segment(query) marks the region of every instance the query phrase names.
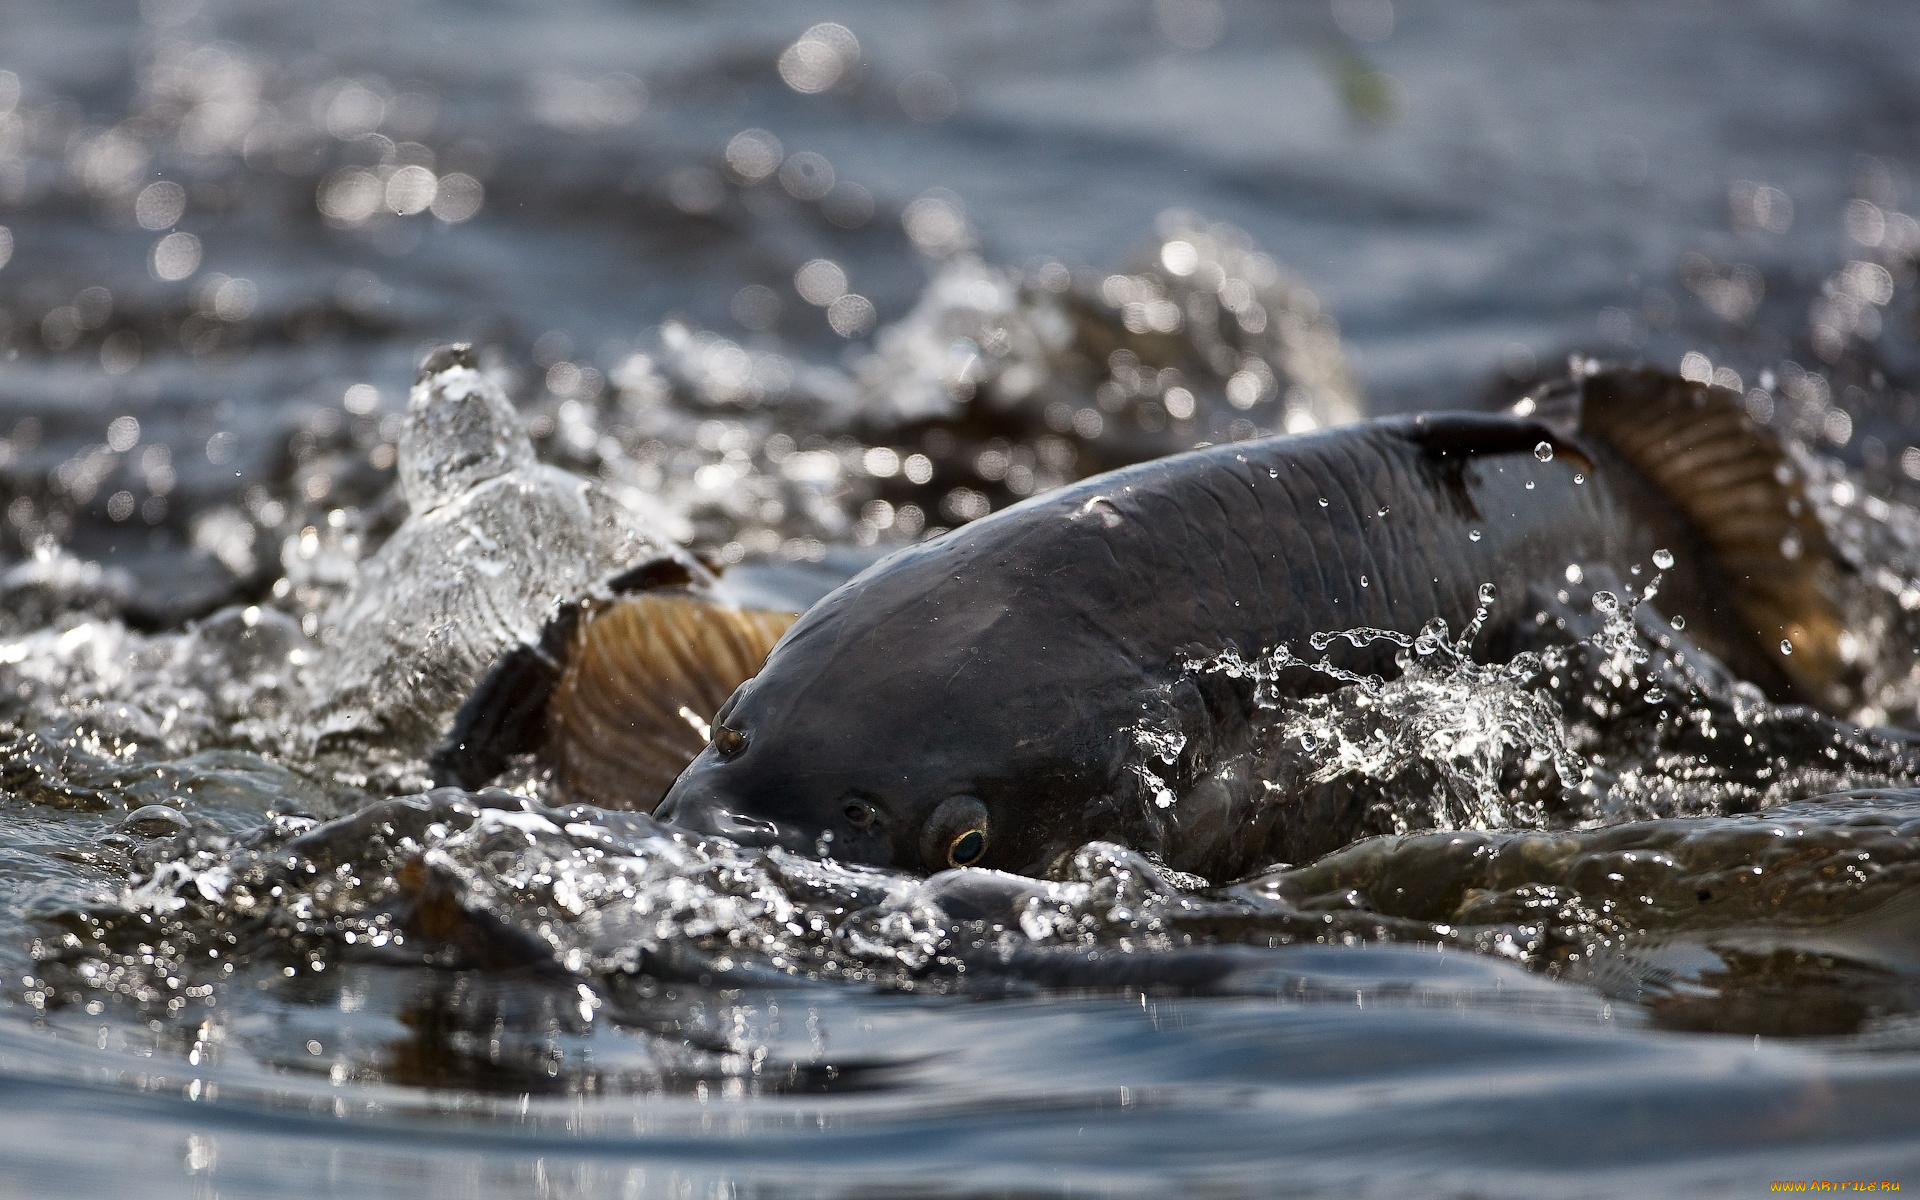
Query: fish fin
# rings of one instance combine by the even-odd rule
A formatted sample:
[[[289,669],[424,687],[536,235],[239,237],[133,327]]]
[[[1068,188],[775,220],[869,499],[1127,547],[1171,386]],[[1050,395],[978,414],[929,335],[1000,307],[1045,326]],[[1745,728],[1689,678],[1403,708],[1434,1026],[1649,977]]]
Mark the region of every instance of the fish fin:
[[[579,799],[606,806],[651,810],[708,739],[704,727],[737,687],[756,673],[797,614],[733,608],[685,591],[651,591],[622,597],[594,608],[577,624],[544,713],[548,737],[543,753],[566,790]]]
[[[615,596],[631,593],[677,588],[700,592],[712,591],[717,581],[718,571],[691,555],[683,552],[672,552],[646,560],[609,578],[600,589],[601,594]]]
[[[1535,453],[1542,443],[1552,448],[1557,456],[1590,472],[1595,469],[1586,450],[1559,426],[1517,413],[1439,412],[1403,418],[1398,432],[1420,450],[1433,474],[1433,480],[1460,518],[1472,521],[1483,520],[1465,473],[1469,464],[1481,457]]]
[[[1807,499],[1803,473],[1777,434],[1751,420],[1738,393],[1698,383],[1654,367],[1602,371],[1544,398],[1541,408],[1564,414],[1577,404],[1579,437],[1604,445],[1623,459],[1678,510],[1712,553],[1712,569],[1727,589],[1732,608],[1765,655],[1790,679],[1799,697],[1830,708],[1848,670],[1840,648],[1845,625],[1838,597],[1839,575],[1846,569]]]
[[[457,712],[445,741],[429,756],[429,767],[436,784],[476,789],[496,778],[516,755],[539,752],[548,745],[547,708],[553,692],[563,678],[577,628],[597,604],[629,594],[669,589],[692,596],[709,596],[716,586],[716,571],[685,552],[670,551],[617,572],[592,589],[593,600],[564,606],[545,628],[538,643],[518,645],[504,653]],[[471,358],[471,347],[457,344],[438,348],[427,362],[440,370]]]
[[[581,614],[581,606],[569,605],[549,624],[539,644],[517,646],[503,654],[456,713],[446,740],[429,757],[429,768],[436,785],[477,789],[497,777],[515,755],[537,752],[546,741],[545,709],[548,697],[561,677],[561,657]]]
[[[1589,457],[1564,423],[1520,413],[1438,412],[1410,417],[1406,437],[1435,459],[1463,462],[1473,456],[1534,452],[1543,444],[1588,471],[1595,469]]]

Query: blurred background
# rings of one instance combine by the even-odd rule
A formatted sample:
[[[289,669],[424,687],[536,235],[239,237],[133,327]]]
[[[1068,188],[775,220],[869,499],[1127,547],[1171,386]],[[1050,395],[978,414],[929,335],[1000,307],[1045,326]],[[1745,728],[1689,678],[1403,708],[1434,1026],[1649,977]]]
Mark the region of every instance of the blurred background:
[[[1897,1178],[1912,1149],[1915,807],[1903,791],[1752,818],[1699,815],[1575,833],[1506,830],[1369,843],[1163,923],[1144,859],[1095,857],[1077,891],[1020,926],[1041,950],[1139,945],[1138,976],[1217,989],[1205,1003],[1127,993],[977,1005],[917,995],[931,934],[906,880],[718,854],[691,868],[637,816],[483,821],[466,799],[384,800],[404,778],[310,752],[308,653],[341,649],[326,614],[407,511],[392,485],[409,383],[429,347],[470,338],[548,460],[593,479],[647,531],[821,590],[879,553],[1098,470],[1196,445],[1401,411],[1503,403],[1585,361],[1648,361],[1740,391],[1749,412],[1814,450],[1851,547],[1904,613],[1920,607],[1911,503],[1920,503],[1920,224],[1920,7],[1907,0],[974,0],[0,0],[0,1125],[0,1190],[31,1194],[505,1195],[992,1194],[1643,1194],[1654,1169],[1696,1194],[1751,1194],[1767,1178]],[[1783,708],[1753,718],[1780,793],[1872,780],[1873,749]],[[1603,731],[1717,805],[1748,762],[1729,737],[1718,776],[1695,740],[1640,744],[1646,709],[1614,705]],[[487,959],[384,957],[387,933],[426,913],[563,975],[441,969]],[[467,908],[397,877],[424,845],[468,873]],[[1157,954],[1167,931],[1249,941],[1220,958]],[[394,587],[406,628],[467,628]],[[1293,938],[1428,943],[1280,951]]]
[[[731,558],[925,534],[1077,473],[1217,437],[1511,396],[1579,354],[1654,361],[1753,390],[1756,416],[1794,420],[1900,482],[1915,222],[1902,211],[1920,139],[1920,12],[1905,3],[1737,3],[1126,0],[697,3],[11,0],[0,15],[0,546],[10,560],[57,543],[120,571],[135,617],[157,626],[325,574],[329,539],[377,540],[405,385],[423,348],[457,336],[477,340],[506,378],[548,456],[625,485],[631,501]],[[1196,380],[1169,377],[1140,338],[1189,337],[1195,288],[1238,321],[1232,358],[1200,345]],[[961,418],[994,385],[1003,409],[1038,395],[1030,413],[928,445],[927,496],[909,489],[902,427]],[[1840,395],[1849,384],[1883,399],[1884,431]],[[1036,295],[1083,326],[1050,342]]]

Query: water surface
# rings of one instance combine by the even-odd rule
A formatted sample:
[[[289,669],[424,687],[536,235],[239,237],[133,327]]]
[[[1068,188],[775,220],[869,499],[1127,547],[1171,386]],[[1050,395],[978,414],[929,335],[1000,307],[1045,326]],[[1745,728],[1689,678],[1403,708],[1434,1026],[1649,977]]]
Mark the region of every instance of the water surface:
[[[0,15],[0,673],[0,1109],[0,1191],[67,1196],[1483,1195],[1750,1194],[1777,1179],[1901,1179],[1916,1149],[1920,801],[1911,615],[1919,605],[1912,176],[1920,19],[1904,4],[1105,4],[389,4],[18,3]],[[1677,665],[1646,576],[1575,587],[1536,676],[1431,652],[1405,677],[1292,714],[1330,785],[1378,797],[1382,836],[1240,881],[1180,878],[1119,847],[1091,845],[1055,880],[921,878],[694,840],[563,795],[524,762],[491,792],[429,791],[430,699],[345,685],[388,652],[339,615],[350,592],[396,610],[430,592],[367,582],[409,511],[393,480],[408,382],[428,347],[472,339],[546,464],[595,480],[626,541],[579,551],[603,565],[652,538],[693,544],[764,601],[799,607],[885,550],[1096,470],[1193,445],[1392,412],[1509,400],[1580,360],[1649,361],[1730,387],[1804,448],[1822,516],[1858,572],[1870,685],[1847,722],[1781,707]],[[445,604],[445,637],[477,654],[512,642],[543,611]],[[571,548],[476,504],[475,519],[526,532],[500,560],[537,576]]]

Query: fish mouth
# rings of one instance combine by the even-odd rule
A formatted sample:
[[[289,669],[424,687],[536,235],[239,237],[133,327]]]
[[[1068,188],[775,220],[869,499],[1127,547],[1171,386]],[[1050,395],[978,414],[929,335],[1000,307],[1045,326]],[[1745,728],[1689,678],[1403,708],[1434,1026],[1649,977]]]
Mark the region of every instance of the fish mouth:
[[[717,836],[742,846],[785,849],[805,852],[810,851],[816,838],[793,826],[748,812],[740,811],[741,806],[725,797],[704,791],[676,786],[653,812],[656,819],[703,836]]]

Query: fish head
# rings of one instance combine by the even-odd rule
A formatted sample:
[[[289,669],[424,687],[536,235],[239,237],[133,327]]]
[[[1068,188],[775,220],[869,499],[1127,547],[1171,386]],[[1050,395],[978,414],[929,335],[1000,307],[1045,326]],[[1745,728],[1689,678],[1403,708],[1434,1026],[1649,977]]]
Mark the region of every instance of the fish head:
[[[1087,690],[1044,679],[1002,647],[1018,647],[1025,640],[989,627],[920,630],[918,644],[904,630],[883,628],[854,639],[833,633],[833,619],[816,611],[803,618],[755,677],[741,686],[714,716],[710,743],[681,774],[655,811],[657,817],[683,827],[740,842],[919,872],[982,866],[1033,874],[1101,832],[1086,817],[1099,806],[1113,720],[1090,709]]]

